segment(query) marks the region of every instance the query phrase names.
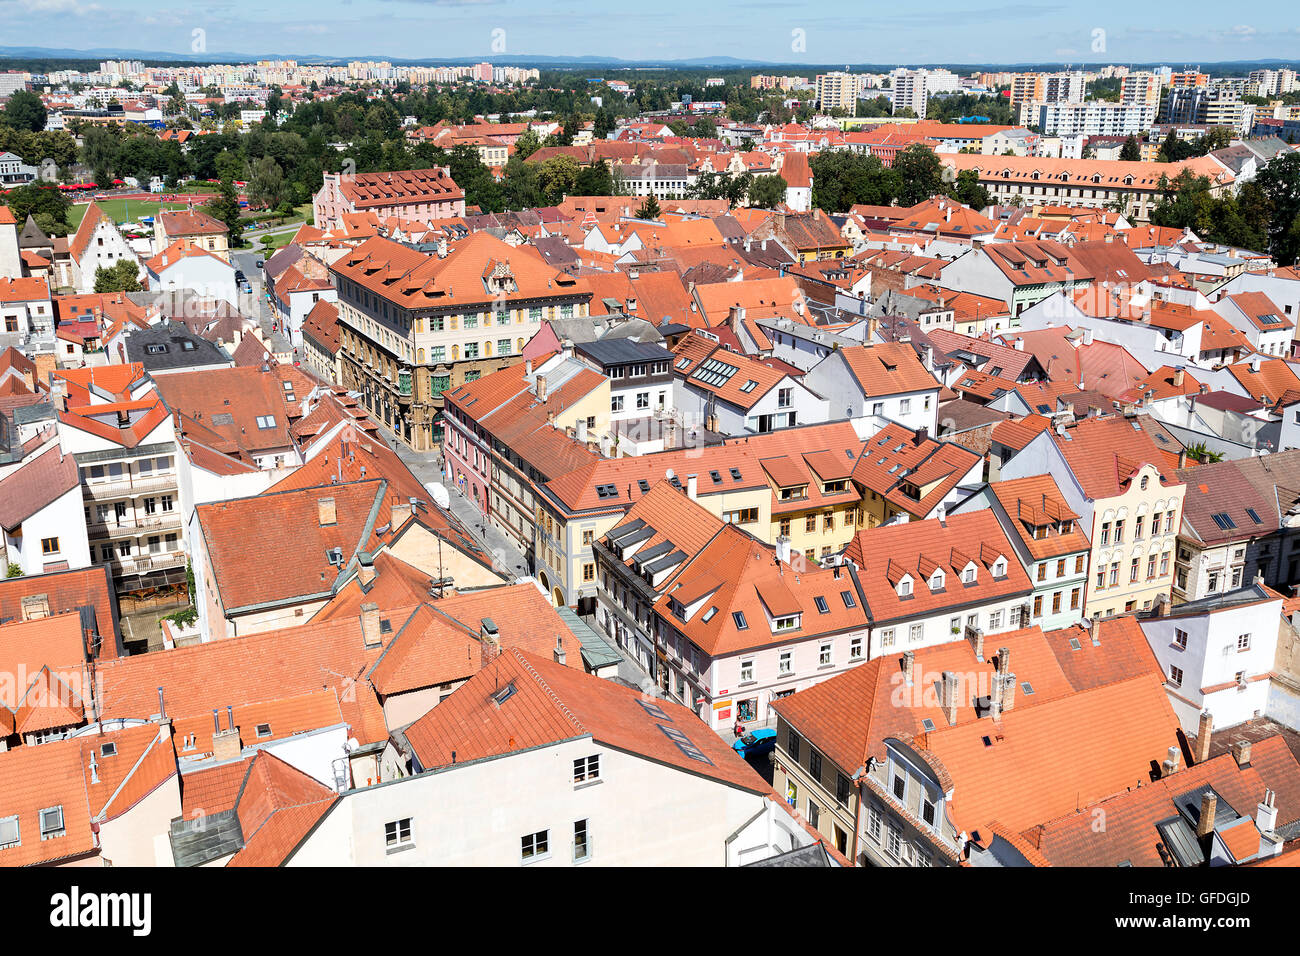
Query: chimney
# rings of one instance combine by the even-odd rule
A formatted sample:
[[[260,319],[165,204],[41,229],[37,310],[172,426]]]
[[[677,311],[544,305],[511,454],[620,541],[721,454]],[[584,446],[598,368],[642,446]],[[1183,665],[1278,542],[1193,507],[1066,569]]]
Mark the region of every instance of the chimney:
[[[1276,828],[1277,817],[1276,796],[1274,791],[1266,789],[1263,799],[1257,806],[1257,814],[1255,820],[1256,826],[1261,834],[1273,832]]]
[[[563,665],[566,663],[566,652],[563,646],[563,638],[557,634],[556,641],[556,646],[553,652],[553,658],[556,663]]]
[[[912,686],[914,673],[915,655],[914,651],[909,650],[904,653],[902,660],[902,670],[904,677],[906,686]]]
[[[1013,345],[1016,350],[1020,351],[1024,351],[1024,341],[1022,337],[1017,337],[1014,341]]]
[[[697,476],[693,474],[687,477],[687,493],[689,498],[694,501],[697,497]]]
[[[927,371],[934,372],[933,350],[933,346],[926,344],[922,350],[922,362]]]
[[[318,500],[318,520],[321,527],[334,525],[337,523],[336,504],[334,497],[322,498]]]
[[[1167,751],[1167,757],[1162,766],[1162,778],[1170,776],[1177,772],[1179,768],[1180,756],[1180,752],[1178,747],[1175,745],[1169,747]]]
[[[1167,594],[1161,593],[1156,598],[1156,613],[1157,617],[1164,618],[1168,616],[1170,608],[1170,602]]]
[[[537,374],[535,381],[535,391],[538,402],[545,403],[547,399],[547,380],[545,375]]]
[[[1173,386],[1179,388],[1183,387],[1185,374],[1185,367],[1180,366],[1175,369],[1173,376]]]
[[[358,573],[358,579],[363,588],[368,588],[375,579],[377,575],[373,565],[373,557],[367,556],[360,559],[360,563]]]
[[[233,727],[228,729],[214,733],[212,740],[213,746],[213,758],[219,761],[237,760],[242,754],[242,744],[238,727]]]
[[[998,673],[1004,685],[1001,703],[1001,708],[1004,713],[1013,709],[1015,700],[1017,683],[1015,674],[1009,671],[1009,648],[1001,647],[998,652]]]
[[[943,671],[942,676],[942,697],[941,706],[944,717],[949,725],[955,725],[957,719],[959,686],[957,675],[950,671]]]
[[[391,505],[390,514],[390,527],[394,531],[411,516],[411,506],[408,500],[397,500]]]
[[[915,431],[913,442],[914,447],[918,447],[926,441],[928,437],[928,426],[921,426]]]
[[[1200,714],[1196,744],[1196,764],[1204,763],[1210,756],[1210,747],[1213,728],[1213,721],[1212,714],[1207,710]]]
[[[1251,757],[1251,742],[1248,740],[1238,740],[1233,743],[1231,747],[1231,751],[1236,762],[1239,768],[1244,769],[1250,767]]]
[[[368,602],[361,605],[360,612],[360,617],[363,641],[364,646],[372,648],[381,645],[381,635],[380,612],[377,604],[373,602]]]
[[[480,635],[481,651],[481,666],[486,667],[499,656],[501,650],[497,625],[491,618],[482,618],[481,623]]]
[[[578,418],[575,424],[575,438],[577,442],[585,445],[587,441],[587,423],[585,418]]]
[[[1199,839],[1204,839],[1213,833],[1217,803],[1217,796],[1214,791],[1206,789],[1201,799],[1200,814],[1198,820],[1196,834]]]
[[[984,661],[984,633],[982,629],[978,628],[967,628],[967,639],[973,648],[976,660],[982,662]]]
[[[775,542],[776,556],[781,562],[789,564],[791,556],[791,539],[786,536],[778,536]]]
[[[525,361],[525,375],[530,377],[533,373],[533,366],[532,359],[530,358]]]

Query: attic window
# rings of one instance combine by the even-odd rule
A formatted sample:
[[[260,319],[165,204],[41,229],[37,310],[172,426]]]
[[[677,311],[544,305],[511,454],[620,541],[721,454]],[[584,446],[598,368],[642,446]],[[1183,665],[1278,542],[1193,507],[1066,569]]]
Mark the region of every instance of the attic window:
[[[638,479],[638,487],[642,494],[648,493],[650,489],[649,483],[647,479]]]
[[[814,599],[818,612],[824,614],[829,613],[829,609],[826,601],[823,596],[816,596]]]
[[[732,613],[734,624],[738,630],[744,630],[748,628],[748,625],[743,611],[734,611]]]
[[[1254,508],[1247,508],[1246,511],[1247,515],[1257,524],[1261,524],[1262,520]]]
[[[45,840],[65,836],[65,827],[63,809],[61,805],[52,808],[42,809],[39,815],[41,835],[41,839]]]
[[[747,393],[751,392],[756,388],[758,383],[753,379],[747,381],[740,389],[742,393]]]
[[[506,686],[495,691],[490,695],[491,699],[499,706],[516,693],[517,688],[513,680],[506,685]]]
[[[274,416],[258,416],[256,420],[258,428],[263,430],[272,429],[276,426],[276,420]]]
[[[146,353],[152,355],[165,354],[168,350],[166,344],[146,344]]]
[[[738,468],[734,467],[730,467],[729,471],[731,478],[735,481],[741,481],[741,474]]]
[[[710,476],[712,480],[715,484],[722,484],[722,478],[719,471],[715,470],[710,470]]]
[[[102,745],[100,752],[101,757],[110,757],[117,754],[116,743],[110,742]]]
[[[1211,514],[1212,519],[1221,530],[1231,530],[1237,527],[1234,520],[1225,512],[1220,512]]]
[[[1021,689],[1025,695],[1032,695],[1034,692],[1031,682],[1026,681],[1021,683]]]
[[[701,619],[702,623],[708,623],[716,613],[718,609],[716,606],[710,606],[703,615]]]
[[[927,733],[935,731],[935,725],[932,719],[926,718],[922,720],[922,727]]]
[[[841,591],[841,597],[846,608],[855,608],[857,605],[854,596],[851,591]]]
[[[617,487],[613,484],[603,484],[596,486],[597,497],[601,499],[613,498],[618,496]]]
[[[1081,649],[1081,645],[1080,641],[1076,638],[1071,638],[1069,642],[1071,649],[1076,651]]]
[[[261,723],[256,726],[256,734],[257,738],[267,738],[272,736],[271,727],[269,723]]]

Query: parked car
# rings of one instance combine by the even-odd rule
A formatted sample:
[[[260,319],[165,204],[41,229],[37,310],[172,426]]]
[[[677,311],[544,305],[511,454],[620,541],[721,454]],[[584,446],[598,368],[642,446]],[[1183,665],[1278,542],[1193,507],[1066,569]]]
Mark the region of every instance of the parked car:
[[[738,754],[746,759],[771,753],[775,748],[776,733],[775,729],[759,729],[744,735],[733,742],[732,747]]]

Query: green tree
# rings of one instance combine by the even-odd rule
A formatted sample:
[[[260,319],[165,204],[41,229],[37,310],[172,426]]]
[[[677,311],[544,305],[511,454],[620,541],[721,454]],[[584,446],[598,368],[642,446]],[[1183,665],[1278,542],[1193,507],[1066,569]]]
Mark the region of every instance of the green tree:
[[[600,107],[596,112],[593,124],[593,138],[598,139],[606,139],[615,127],[614,119],[604,107]]]
[[[648,195],[634,214],[634,218],[645,220],[656,220],[660,217],[661,213],[660,207],[656,198],[652,195]]]
[[[1258,201],[1266,207],[1268,216],[1267,236],[1269,253],[1282,265],[1295,264],[1300,256],[1300,233],[1296,232],[1300,220],[1300,154],[1293,152],[1278,157],[1263,167],[1256,175],[1255,183],[1259,190]]]
[[[606,196],[613,195],[614,185],[613,175],[607,162],[603,160],[590,166],[584,167],[579,171],[574,188],[574,194],[584,196]]]
[[[19,224],[25,223],[27,216],[31,215],[42,229],[51,236],[62,236],[72,231],[67,219],[70,204],[65,194],[54,186],[34,183],[13,188],[3,199]]]
[[[1119,160],[1129,162],[1141,161],[1141,148],[1135,136],[1130,134],[1126,139],[1120,153]]]
[[[545,196],[547,205],[553,205],[563,200],[563,198],[574,191],[580,172],[578,164],[570,155],[557,155],[541,164],[538,170],[538,184]]]
[[[278,205],[284,194],[283,172],[277,162],[269,156],[264,156],[254,164],[252,175],[248,183],[247,192],[250,204],[255,206],[272,207]]]
[[[514,155],[519,157],[521,160],[526,159],[541,146],[541,142],[538,136],[531,128],[523,132],[518,138],[515,143],[515,151]]]
[[[122,259],[110,267],[101,266],[97,268],[95,275],[94,293],[131,292],[141,291],[141,286],[138,280],[138,265],[131,259]]]
[[[750,185],[748,193],[748,201],[751,206],[762,208],[772,208],[784,201],[787,187],[787,181],[778,174],[772,174],[755,177]]]
[[[18,90],[10,95],[0,116],[0,122],[13,128],[33,132],[39,132],[45,130],[47,111],[39,96],[26,90]]]
[[[979,183],[978,174],[973,168],[959,172],[954,185],[953,198],[977,211],[991,205],[991,198],[986,188]]]
[[[240,210],[237,193],[231,178],[223,178],[217,193],[205,209],[208,214],[226,225],[229,235],[229,241],[232,246],[243,244]]]
[[[900,179],[899,205],[912,206],[945,191],[943,167],[937,155],[930,149],[920,143],[916,143],[899,152],[895,158],[892,168]]]

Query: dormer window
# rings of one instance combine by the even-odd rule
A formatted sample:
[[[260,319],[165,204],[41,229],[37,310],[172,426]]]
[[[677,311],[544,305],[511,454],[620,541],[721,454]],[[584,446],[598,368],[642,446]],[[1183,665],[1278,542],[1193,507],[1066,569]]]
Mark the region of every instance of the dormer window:
[[[800,615],[795,614],[774,618],[772,628],[774,632],[780,632],[798,629],[800,624]]]
[[[937,570],[930,579],[929,584],[930,591],[935,591],[943,589],[945,581],[945,576],[941,570]]]
[[[909,597],[912,593],[912,581],[909,576],[898,583],[897,592],[900,597]]]
[[[976,583],[977,573],[975,568],[972,566],[965,569],[962,576],[963,584],[972,584]]]
[[[1006,562],[1000,558],[993,566],[993,576],[996,578],[1001,578],[1005,576],[1007,567]]]

